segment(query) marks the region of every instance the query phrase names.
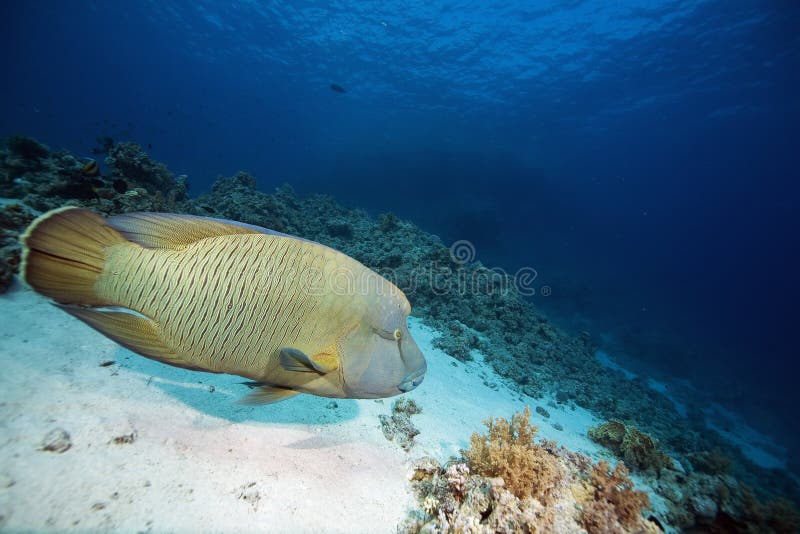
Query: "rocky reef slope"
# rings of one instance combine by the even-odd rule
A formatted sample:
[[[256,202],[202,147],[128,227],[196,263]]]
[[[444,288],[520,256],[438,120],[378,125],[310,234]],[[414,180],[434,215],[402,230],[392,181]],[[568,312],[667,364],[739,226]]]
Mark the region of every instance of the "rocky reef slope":
[[[81,205],[106,214],[136,211],[172,211],[237,220],[308,238],[340,250],[386,276],[407,292],[416,314],[443,334],[435,343],[454,358],[467,361],[479,350],[501,376],[511,379],[521,392],[538,399],[550,394],[561,404],[586,408],[609,422],[609,427],[597,430],[597,439],[627,461],[628,467],[653,480],[651,485],[670,503],[670,514],[661,520],[679,528],[694,528],[703,531],[790,531],[797,527],[797,513],[788,500],[799,501],[795,482],[782,471],[766,471],[747,461],[738,450],[707,427],[701,412],[690,408],[687,416],[678,413],[670,400],[647,384],[601,364],[594,354],[598,345],[587,332],[575,336],[556,328],[520,289],[520,280],[472,261],[466,261],[434,236],[389,213],[375,218],[363,211],[345,208],[326,195],[298,198],[289,186],[280,186],[271,195],[257,190],[255,178],[244,172],[218,179],[208,194],[189,198],[187,177],[173,175],[165,165],[155,161],[134,142],[109,145],[101,172],[94,174],[86,162],[65,151],[51,149],[30,138],[16,136],[4,141],[0,150],[0,289],[6,290],[19,266],[18,235],[39,212],[63,205]],[[481,487],[490,492],[493,482],[469,480],[468,473],[448,470],[444,479],[468,477],[459,491],[466,496],[467,487]],[[585,480],[626,475],[601,466],[598,471],[584,468]],[[431,481],[431,491],[445,491]],[[550,446],[550,456],[558,456]],[[640,524],[631,520],[621,524]]]

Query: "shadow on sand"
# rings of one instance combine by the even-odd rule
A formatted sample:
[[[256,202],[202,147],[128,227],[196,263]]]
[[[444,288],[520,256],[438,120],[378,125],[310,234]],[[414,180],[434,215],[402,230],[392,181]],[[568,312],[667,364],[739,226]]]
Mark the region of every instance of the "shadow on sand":
[[[243,384],[247,379],[233,375],[226,375],[185,370],[154,361],[120,347],[115,355],[120,368],[119,375],[127,375],[126,379],[140,381],[143,389],[157,387],[187,406],[213,417],[236,423],[248,422],[290,424],[333,425],[356,418],[359,412],[358,403],[351,399],[334,399],[302,394],[274,404],[249,406],[240,402],[251,390]]]

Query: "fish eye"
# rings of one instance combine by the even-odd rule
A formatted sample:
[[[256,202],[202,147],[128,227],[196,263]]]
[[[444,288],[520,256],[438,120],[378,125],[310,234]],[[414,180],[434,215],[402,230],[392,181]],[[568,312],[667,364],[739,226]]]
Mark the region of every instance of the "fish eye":
[[[400,329],[397,329],[392,332],[379,328],[372,328],[372,331],[379,336],[385,339],[392,341],[399,341],[402,336]]]

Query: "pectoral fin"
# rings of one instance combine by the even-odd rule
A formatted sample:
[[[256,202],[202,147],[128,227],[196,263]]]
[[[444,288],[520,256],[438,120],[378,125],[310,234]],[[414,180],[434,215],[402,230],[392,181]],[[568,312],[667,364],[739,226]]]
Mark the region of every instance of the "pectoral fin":
[[[257,382],[249,382],[244,384],[252,388],[257,388],[246,396],[239,403],[249,405],[272,404],[290,398],[300,393],[291,389],[274,386]]]
[[[55,304],[56,306],[69,313],[130,350],[149,358],[174,366],[194,370],[209,371],[195,365],[179,356],[162,341],[158,333],[158,326],[156,322],[145,317],[131,313],[110,311]]]
[[[292,348],[286,348],[280,349],[280,363],[281,367],[288,371],[309,372],[315,372],[321,374],[326,374],[338,368],[338,359],[335,353],[321,353],[316,355],[312,358],[302,351]]]

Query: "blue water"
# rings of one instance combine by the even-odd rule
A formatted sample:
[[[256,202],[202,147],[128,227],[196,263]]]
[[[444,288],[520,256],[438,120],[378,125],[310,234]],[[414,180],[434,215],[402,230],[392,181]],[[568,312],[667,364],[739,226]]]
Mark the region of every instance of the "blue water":
[[[139,142],[177,173],[188,173],[194,194],[207,190],[217,176],[248,169],[266,191],[286,181],[300,193],[329,192],[343,203],[377,213],[390,210],[447,240],[470,239],[484,264],[510,269],[532,265],[554,293],[536,300],[563,326],[605,336],[619,354],[663,377],[689,378],[699,390],[735,408],[797,450],[800,446],[797,345],[800,257],[797,233],[800,150],[800,4],[790,1],[693,1],[315,2],[108,1],[64,2],[52,1],[1,3],[0,135],[23,133],[88,156],[98,135]]]

